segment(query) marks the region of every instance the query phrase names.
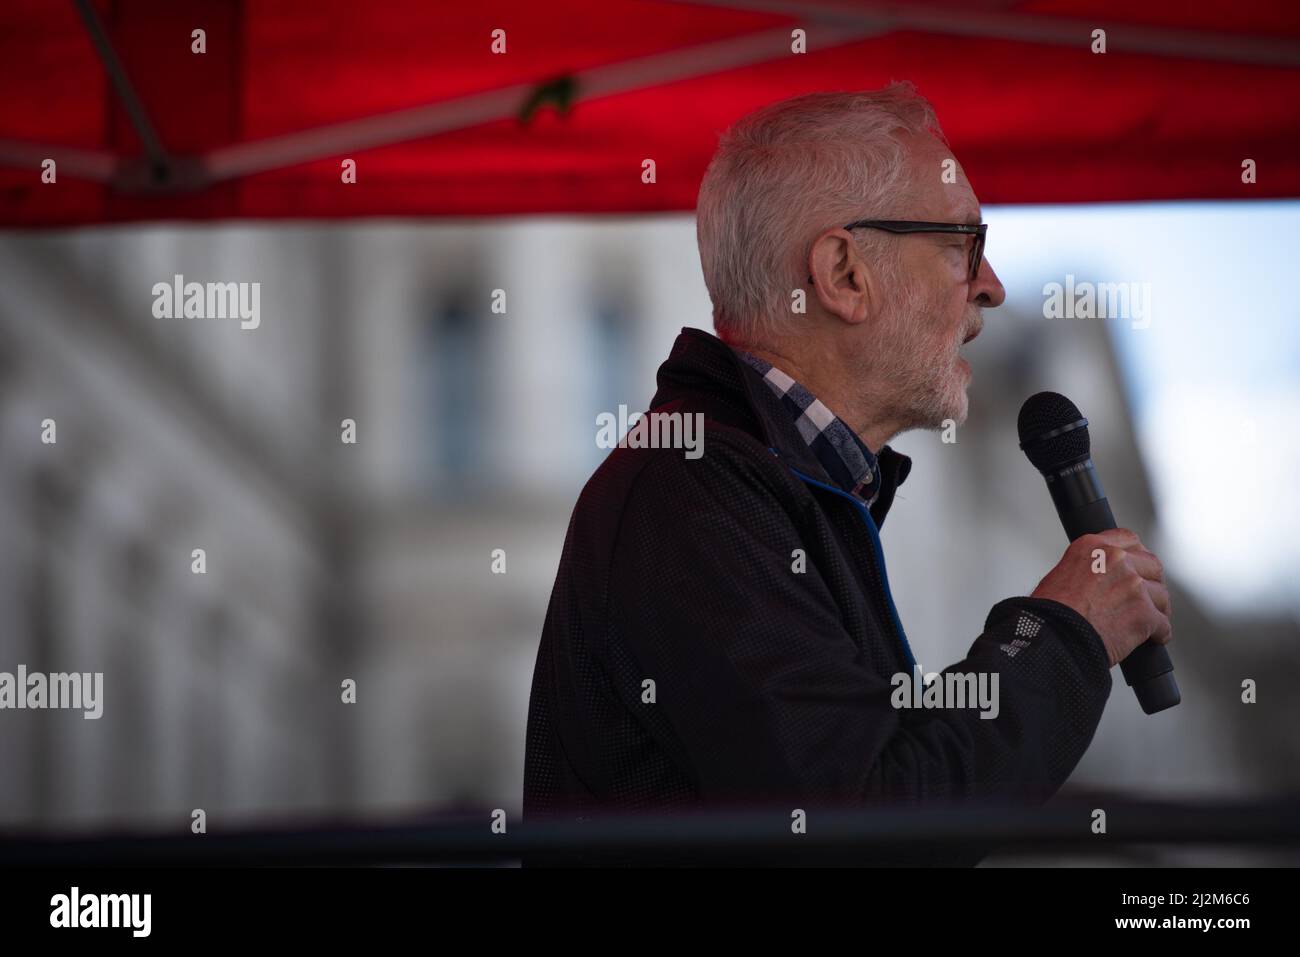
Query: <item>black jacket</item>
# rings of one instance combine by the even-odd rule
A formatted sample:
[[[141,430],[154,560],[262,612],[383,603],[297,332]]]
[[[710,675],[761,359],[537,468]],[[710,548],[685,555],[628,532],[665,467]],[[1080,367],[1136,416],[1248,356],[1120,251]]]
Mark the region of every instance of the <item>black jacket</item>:
[[[870,511],[836,489],[768,386],[720,340],[700,330],[684,329],[659,372],[653,410],[704,413],[703,456],[691,461],[678,449],[615,449],[585,485],[571,519],[539,647],[528,715],[524,791],[525,821],[548,813],[774,804],[851,804],[987,798],[1042,801],[1065,781],[1090,743],[1111,687],[1106,651],[1094,628],[1074,611],[1054,601],[1019,597],[996,603],[966,659],[945,670],[1000,673],[1000,715],[989,721],[976,710],[898,710],[891,705],[892,675],[911,672],[911,658],[891,600],[877,534],[911,460],[886,447],[879,452],[883,488]],[[806,555],[806,572],[793,572],[797,548]]]

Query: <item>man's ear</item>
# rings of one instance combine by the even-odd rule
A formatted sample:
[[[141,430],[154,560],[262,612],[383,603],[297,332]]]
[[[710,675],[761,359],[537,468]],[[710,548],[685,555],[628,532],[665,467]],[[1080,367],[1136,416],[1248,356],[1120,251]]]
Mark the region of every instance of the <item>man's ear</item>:
[[[878,303],[879,280],[874,271],[863,259],[852,236],[847,230],[838,228],[825,231],[815,240],[809,253],[810,287],[813,296],[825,311],[845,322],[854,324],[866,321],[873,315]]]

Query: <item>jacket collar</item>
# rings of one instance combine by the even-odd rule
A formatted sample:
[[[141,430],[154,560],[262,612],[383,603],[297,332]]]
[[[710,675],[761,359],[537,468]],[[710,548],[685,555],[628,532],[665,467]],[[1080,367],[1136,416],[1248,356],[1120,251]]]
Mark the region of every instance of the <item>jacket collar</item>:
[[[657,376],[658,390],[650,405],[653,409],[670,402],[681,402],[715,420],[739,428],[758,438],[788,466],[830,486],[836,485],[799,432],[792,417],[760,375],[720,339],[700,329],[684,327],[675,341],[668,359],[660,366]],[[911,459],[886,445],[876,455],[881,475],[881,488],[870,511],[878,526],[882,524],[898,486],[904,482],[911,469]]]

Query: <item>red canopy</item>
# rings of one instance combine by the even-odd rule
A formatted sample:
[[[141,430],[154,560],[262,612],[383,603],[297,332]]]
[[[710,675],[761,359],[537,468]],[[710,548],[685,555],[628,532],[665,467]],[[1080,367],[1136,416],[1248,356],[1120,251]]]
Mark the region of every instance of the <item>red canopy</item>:
[[[953,147],[984,203],[1300,196],[1300,4],[1287,0],[1202,7],[1182,0],[1006,3],[907,6],[838,0],[734,0],[730,2],[516,2],[451,4],[403,0],[281,0],[259,3],[229,0],[4,0],[0,13],[0,224],[40,226],[150,219],[488,215],[546,212],[592,213],[690,209],[719,131],[755,106],[810,90],[875,88],[893,79],[911,79],[934,103]],[[341,159],[357,162],[356,184],[341,183]],[[41,183],[41,163],[57,162],[57,183]],[[806,30],[807,53],[791,52],[794,29]],[[657,182],[642,183],[642,162],[655,160]],[[1241,182],[1246,159],[1256,162],[1257,183]],[[191,52],[195,29],[205,30],[206,53]],[[1105,30],[1106,53],[1091,52],[1096,29]],[[496,29],[505,30],[506,53],[491,50]]]

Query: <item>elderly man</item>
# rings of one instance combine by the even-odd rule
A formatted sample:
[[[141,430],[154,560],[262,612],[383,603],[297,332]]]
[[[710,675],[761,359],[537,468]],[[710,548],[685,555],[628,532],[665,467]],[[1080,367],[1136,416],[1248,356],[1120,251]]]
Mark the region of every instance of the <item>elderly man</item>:
[[[871,93],[813,94],[768,106],[742,119],[724,135],[699,191],[698,243],[718,337],[684,328],[659,374],[651,412],[702,415],[703,455],[627,442],[608,457],[585,487],[572,516],[537,658],[527,730],[525,817],[609,809],[837,805],[990,797],[1040,801],[1063,784],[1092,739],[1111,687],[1110,669],[1147,638],[1170,639],[1169,602],[1158,560],[1126,529],[1078,539],[1030,595],[995,603],[967,656],[944,674],[994,677],[995,707],[916,706],[912,654],[891,598],[878,531],[911,462],[885,444],[902,431],[964,421],[971,370],[959,349],[982,330],[981,309],[1002,304],[1005,290],[983,255],[984,228],[975,194],[942,138],[932,108],[906,84]],[[1106,574],[1092,573],[1097,547],[1106,551]]]

